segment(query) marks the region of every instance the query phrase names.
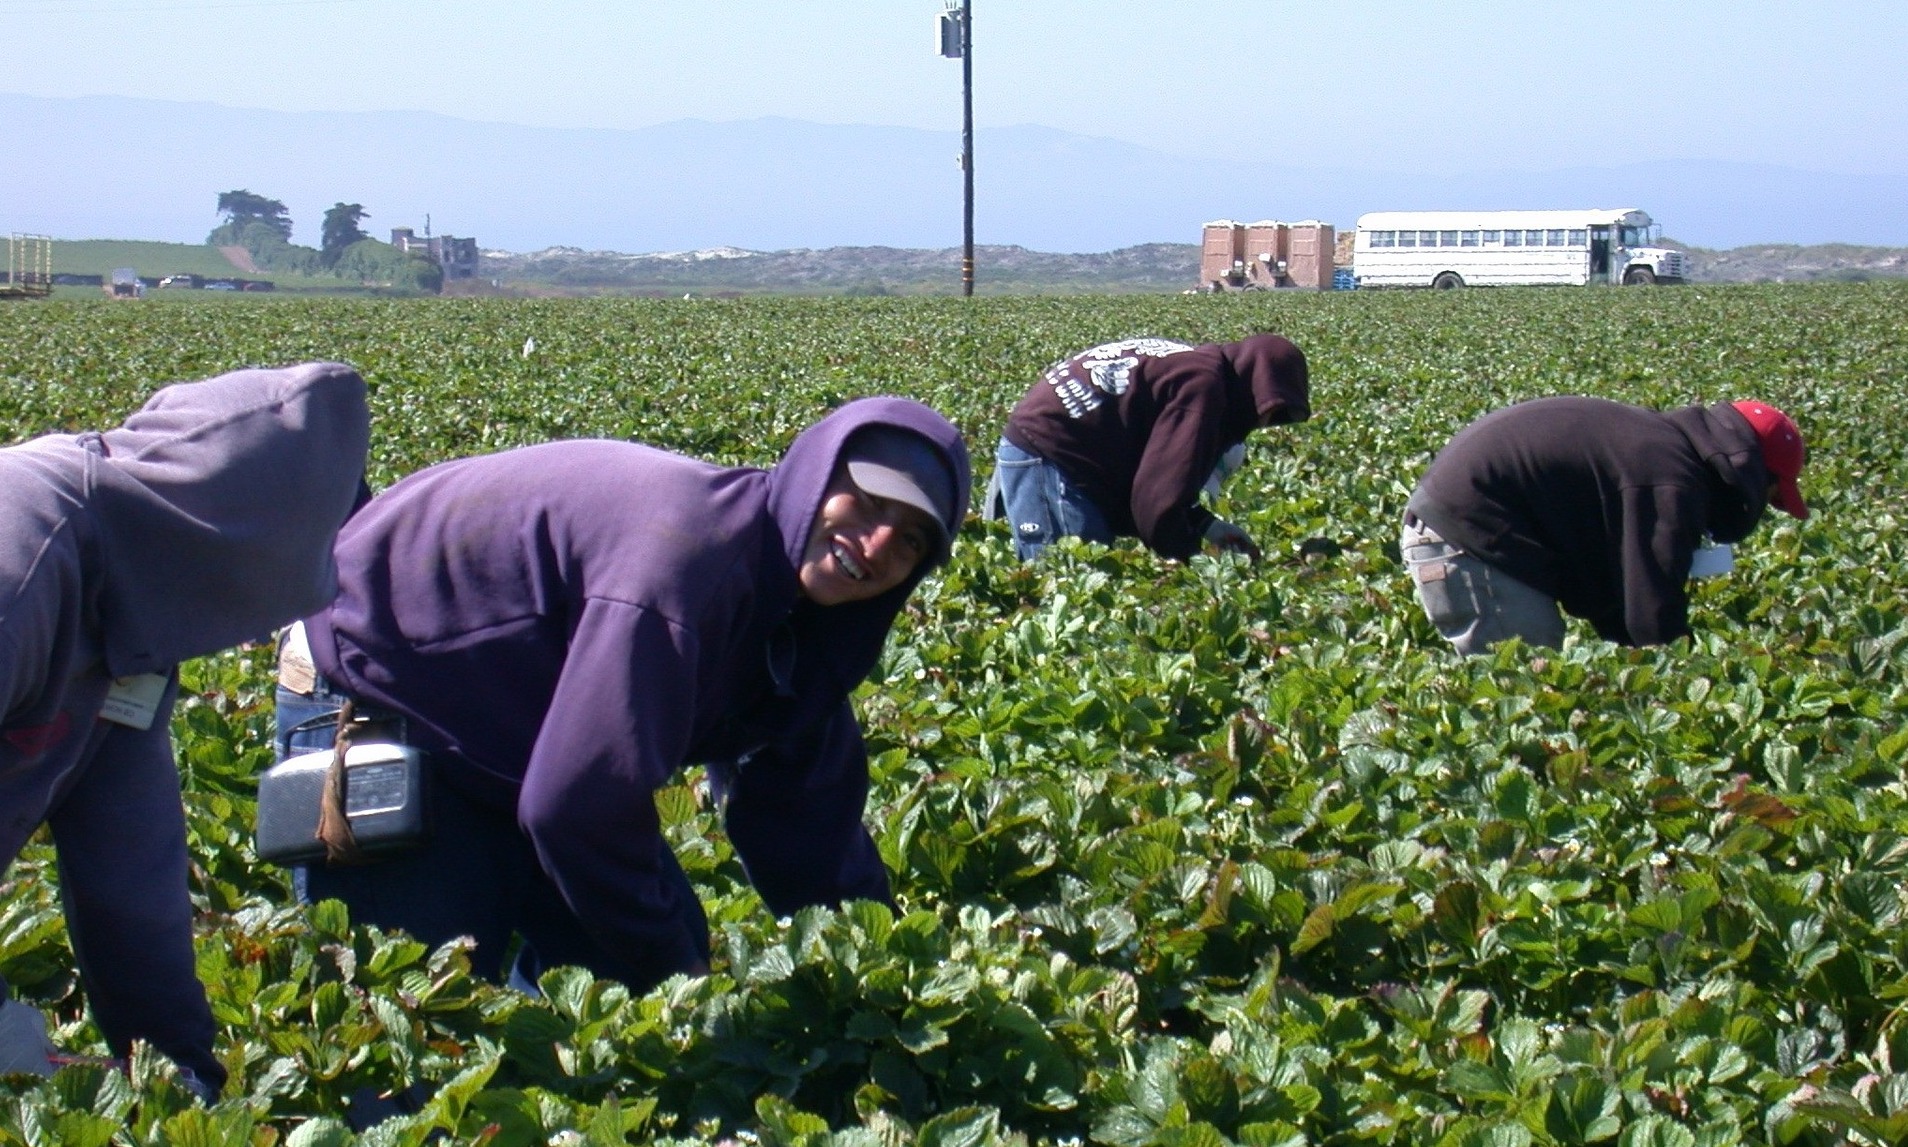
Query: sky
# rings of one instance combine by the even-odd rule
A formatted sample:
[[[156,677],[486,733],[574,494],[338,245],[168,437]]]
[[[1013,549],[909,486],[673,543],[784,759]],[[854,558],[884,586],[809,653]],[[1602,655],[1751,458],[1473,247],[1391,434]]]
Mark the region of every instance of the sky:
[[[1543,169],[1669,159],[1754,161],[1826,173],[1908,175],[1908,4],[1898,0],[1612,0],[1425,3],[1421,0],[973,0],[976,152],[990,127],[1032,123],[1184,155],[1291,156],[1294,165],[1437,173],[1470,169]],[[683,119],[736,120],[776,116],[830,123],[959,130],[961,64],[935,55],[933,31],[941,0],[23,0],[0,0],[0,91],[33,96],[120,95],[291,111],[430,111],[476,120],[550,127],[639,128]]]

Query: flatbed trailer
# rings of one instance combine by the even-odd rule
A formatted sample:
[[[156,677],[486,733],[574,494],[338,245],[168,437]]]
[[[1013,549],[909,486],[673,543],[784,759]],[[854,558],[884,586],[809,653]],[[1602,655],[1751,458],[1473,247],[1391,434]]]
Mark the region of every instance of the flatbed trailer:
[[[0,299],[20,299],[43,298],[51,295],[53,283],[52,266],[52,240],[48,236],[14,233],[9,236],[6,282],[0,284]]]

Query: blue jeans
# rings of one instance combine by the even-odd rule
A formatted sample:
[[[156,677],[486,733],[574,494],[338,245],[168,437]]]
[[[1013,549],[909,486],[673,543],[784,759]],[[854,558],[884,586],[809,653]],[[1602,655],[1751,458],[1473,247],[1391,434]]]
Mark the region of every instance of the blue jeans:
[[[1401,556],[1410,572],[1422,607],[1432,624],[1461,654],[1485,654],[1493,644],[1516,635],[1530,645],[1555,648],[1562,644],[1566,627],[1556,599],[1484,562],[1451,543],[1413,515],[1408,513],[1400,535]]]
[[[548,968],[565,965],[583,966],[599,977],[618,979],[641,992],[679,969],[649,966],[606,949],[588,933],[542,870],[531,843],[516,823],[515,810],[476,799],[445,779],[441,765],[434,764],[428,788],[430,835],[426,844],[361,865],[338,866],[316,863],[293,869],[294,890],[304,903],[336,898],[349,906],[354,921],[405,931],[433,948],[463,935],[475,940],[472,969],[484,977],[535,993],[537,977]],[[336,715],[346,697],[319,675],[310,694],[277,689],[277,758],[333,746]],[[685,903],[695,904],[697,897],[682,871],[665,857]],[[514,934],[523,941],[506,976],[504,961]],[[705,964],[709,950],[705,923],[701,941]]]
[[[1017,554],[1023,560],[1032,560],[1051,542],[1066,535],[1110,545],[1116,537],[1103,511],[1052,463],[1002,438],[997,450],[995,476],[1005,517],[1012,526]]]

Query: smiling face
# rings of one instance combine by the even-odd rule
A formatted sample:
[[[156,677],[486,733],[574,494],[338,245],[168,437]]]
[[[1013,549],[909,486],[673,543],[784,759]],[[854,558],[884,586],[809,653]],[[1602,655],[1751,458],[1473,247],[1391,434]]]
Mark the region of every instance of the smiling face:
[[[872,599],[903,583],[931,552],[937,532],[933,521],[922,509],[868,494],[852,481],[845,466],[837,466],[812,526],[798,574],[802,595],[819,605],[828,606]]]

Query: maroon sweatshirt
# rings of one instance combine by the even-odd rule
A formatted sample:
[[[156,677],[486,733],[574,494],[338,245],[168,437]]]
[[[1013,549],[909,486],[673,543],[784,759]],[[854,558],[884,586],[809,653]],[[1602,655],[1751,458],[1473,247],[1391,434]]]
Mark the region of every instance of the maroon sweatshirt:
[[[1300,348],[1280,335],[1262,334],[1235,343],[1192,345],[1159,338],[1132,339],[1094,347],[1051,366],[1011,413],[1003,433],[1008,441],[1051,462],[1102,509],[1116,534],[1137,537],[1161,555],[1182,560],[1196,552],[1213,515],[1198,504],[1199,493],[1222,453],[1260,427],[1304,421],[1310,414],[1307,362]]]

